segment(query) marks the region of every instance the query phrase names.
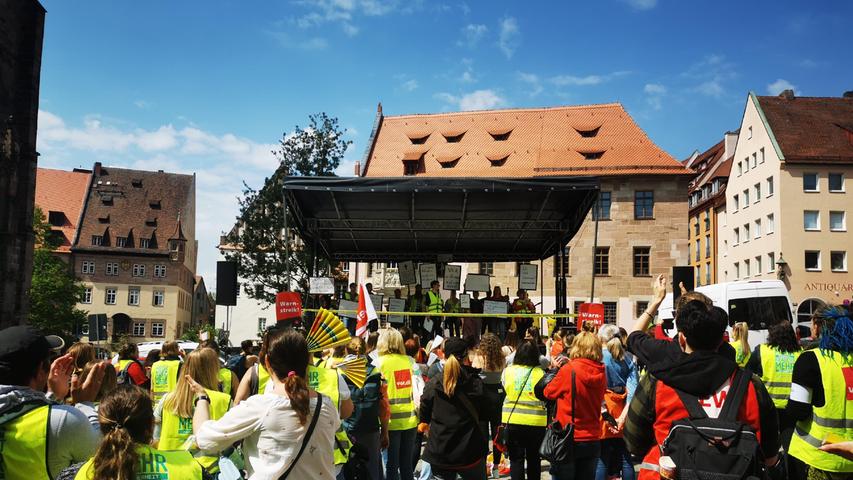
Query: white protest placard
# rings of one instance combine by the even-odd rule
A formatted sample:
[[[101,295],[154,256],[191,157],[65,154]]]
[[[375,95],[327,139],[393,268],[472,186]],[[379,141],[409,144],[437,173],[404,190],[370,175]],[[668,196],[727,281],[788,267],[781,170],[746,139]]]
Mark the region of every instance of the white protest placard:
[[[459,296],[460,302],[460,308],[465,309],[470,309],[470,300],[471,298],[469,294],[464,293]]]
[[[444,277],[444,284],[443,286],[444,290],[451,290],[455,291],[460,289],[461,272],[462,268],[460,265],[451,265],[449,264],[445,266]]]
[[[334,282],[331,277],[311,277],[309,280],[309,294],[335,294]]]
[[[398,262],[398,272],[401,285],[411,285],[417,283],[415,272],[414,263],[411,261]]]
[[[419,265],[420,279],[420,283],[422,287],[428,289],[433,281],[437,280],[437,273],[436,264],[430,263],[423,263]]]
[[[374,307],[377,312],[381,311],[382,309],[384,294],[371,294],[370,297]]]
[[[530,291],[536,290],[538,286],[538,265],[534,264],[519,264],[519,272],[518,276],[519,280],[519,289]]]
[[[389,298],[388,312],[406,312],[406,301],[407,300],[403,299]],[[391,315],[388,320],[392,324],[398,325],[404,323],[404,315]]]
[[[339,310],[351,310],[357,312],[359,307],[358,302],[347,300],[339,300]],[[344,318],[357,319],[357,313],[339,313],[339,317]]]
[[[475,291],[488,293],[490,290],[490,278],[488,275],[480,274],[468,274],[466,278],[464,291],[474,292]]]
[[[483,313],[486,314],[506,314],[508,309],[508,303],[500,301],[484,300],[483,305],[484,310]]]

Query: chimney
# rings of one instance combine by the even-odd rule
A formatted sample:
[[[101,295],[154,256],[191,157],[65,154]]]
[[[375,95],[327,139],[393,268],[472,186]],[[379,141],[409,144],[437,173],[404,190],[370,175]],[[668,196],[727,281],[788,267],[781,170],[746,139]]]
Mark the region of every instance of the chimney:
[[[101,170],[102,166],[101,162],[95,162],[93,169],[93,172],[95,176],[100,176],[101,174]]]
[[[853,99],[853,91],[845,91],[842,96],[843,98],[852,99]]]
[[[354,175],[356,176],[360,176],[361,168],[361,166],[360,161],[356,161],[354,165]]]
[[[779,96],[786,99],[791,100],[795,99],[794,91],[791,89],[786,89],[781,92]]]
[[[378,104],[377,113],[380,115],[384,114],[383,113],[382,105],[380,101]]]

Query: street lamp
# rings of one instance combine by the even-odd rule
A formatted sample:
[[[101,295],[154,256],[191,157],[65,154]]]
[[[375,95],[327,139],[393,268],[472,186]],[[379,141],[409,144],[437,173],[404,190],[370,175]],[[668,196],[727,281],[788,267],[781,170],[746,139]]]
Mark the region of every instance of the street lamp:
[[[787,275],[786,271],[787,263],[784,259],[781,252],[780,252],[778,261],[776,262],[777,272],[777,279],[784,281]]]

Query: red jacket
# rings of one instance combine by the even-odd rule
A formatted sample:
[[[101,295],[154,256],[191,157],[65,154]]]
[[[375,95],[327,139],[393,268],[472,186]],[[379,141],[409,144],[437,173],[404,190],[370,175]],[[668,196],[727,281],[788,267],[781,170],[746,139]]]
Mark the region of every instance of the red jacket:
[[[571,407],[572,393],[571,373],[574,369],[577,394],[575,401],[575,441],[599,441],[601,430],[601,409],[606,387],[605,367],[601,362],[580,358],[571,360],[562,367],[553,380],[544,388],[543,395],[550,400],[556,400],[557,404],[556,419],[563,427],[571,423],[572,415]]]

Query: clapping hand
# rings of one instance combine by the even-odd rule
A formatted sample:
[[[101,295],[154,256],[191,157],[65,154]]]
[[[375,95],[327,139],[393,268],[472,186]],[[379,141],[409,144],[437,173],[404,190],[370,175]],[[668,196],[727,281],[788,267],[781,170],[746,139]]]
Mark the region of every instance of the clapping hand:
[[[666,275],[661,274],[654,280],[653,287],[653,296],[658,302],[662,302],[666,295]]]

